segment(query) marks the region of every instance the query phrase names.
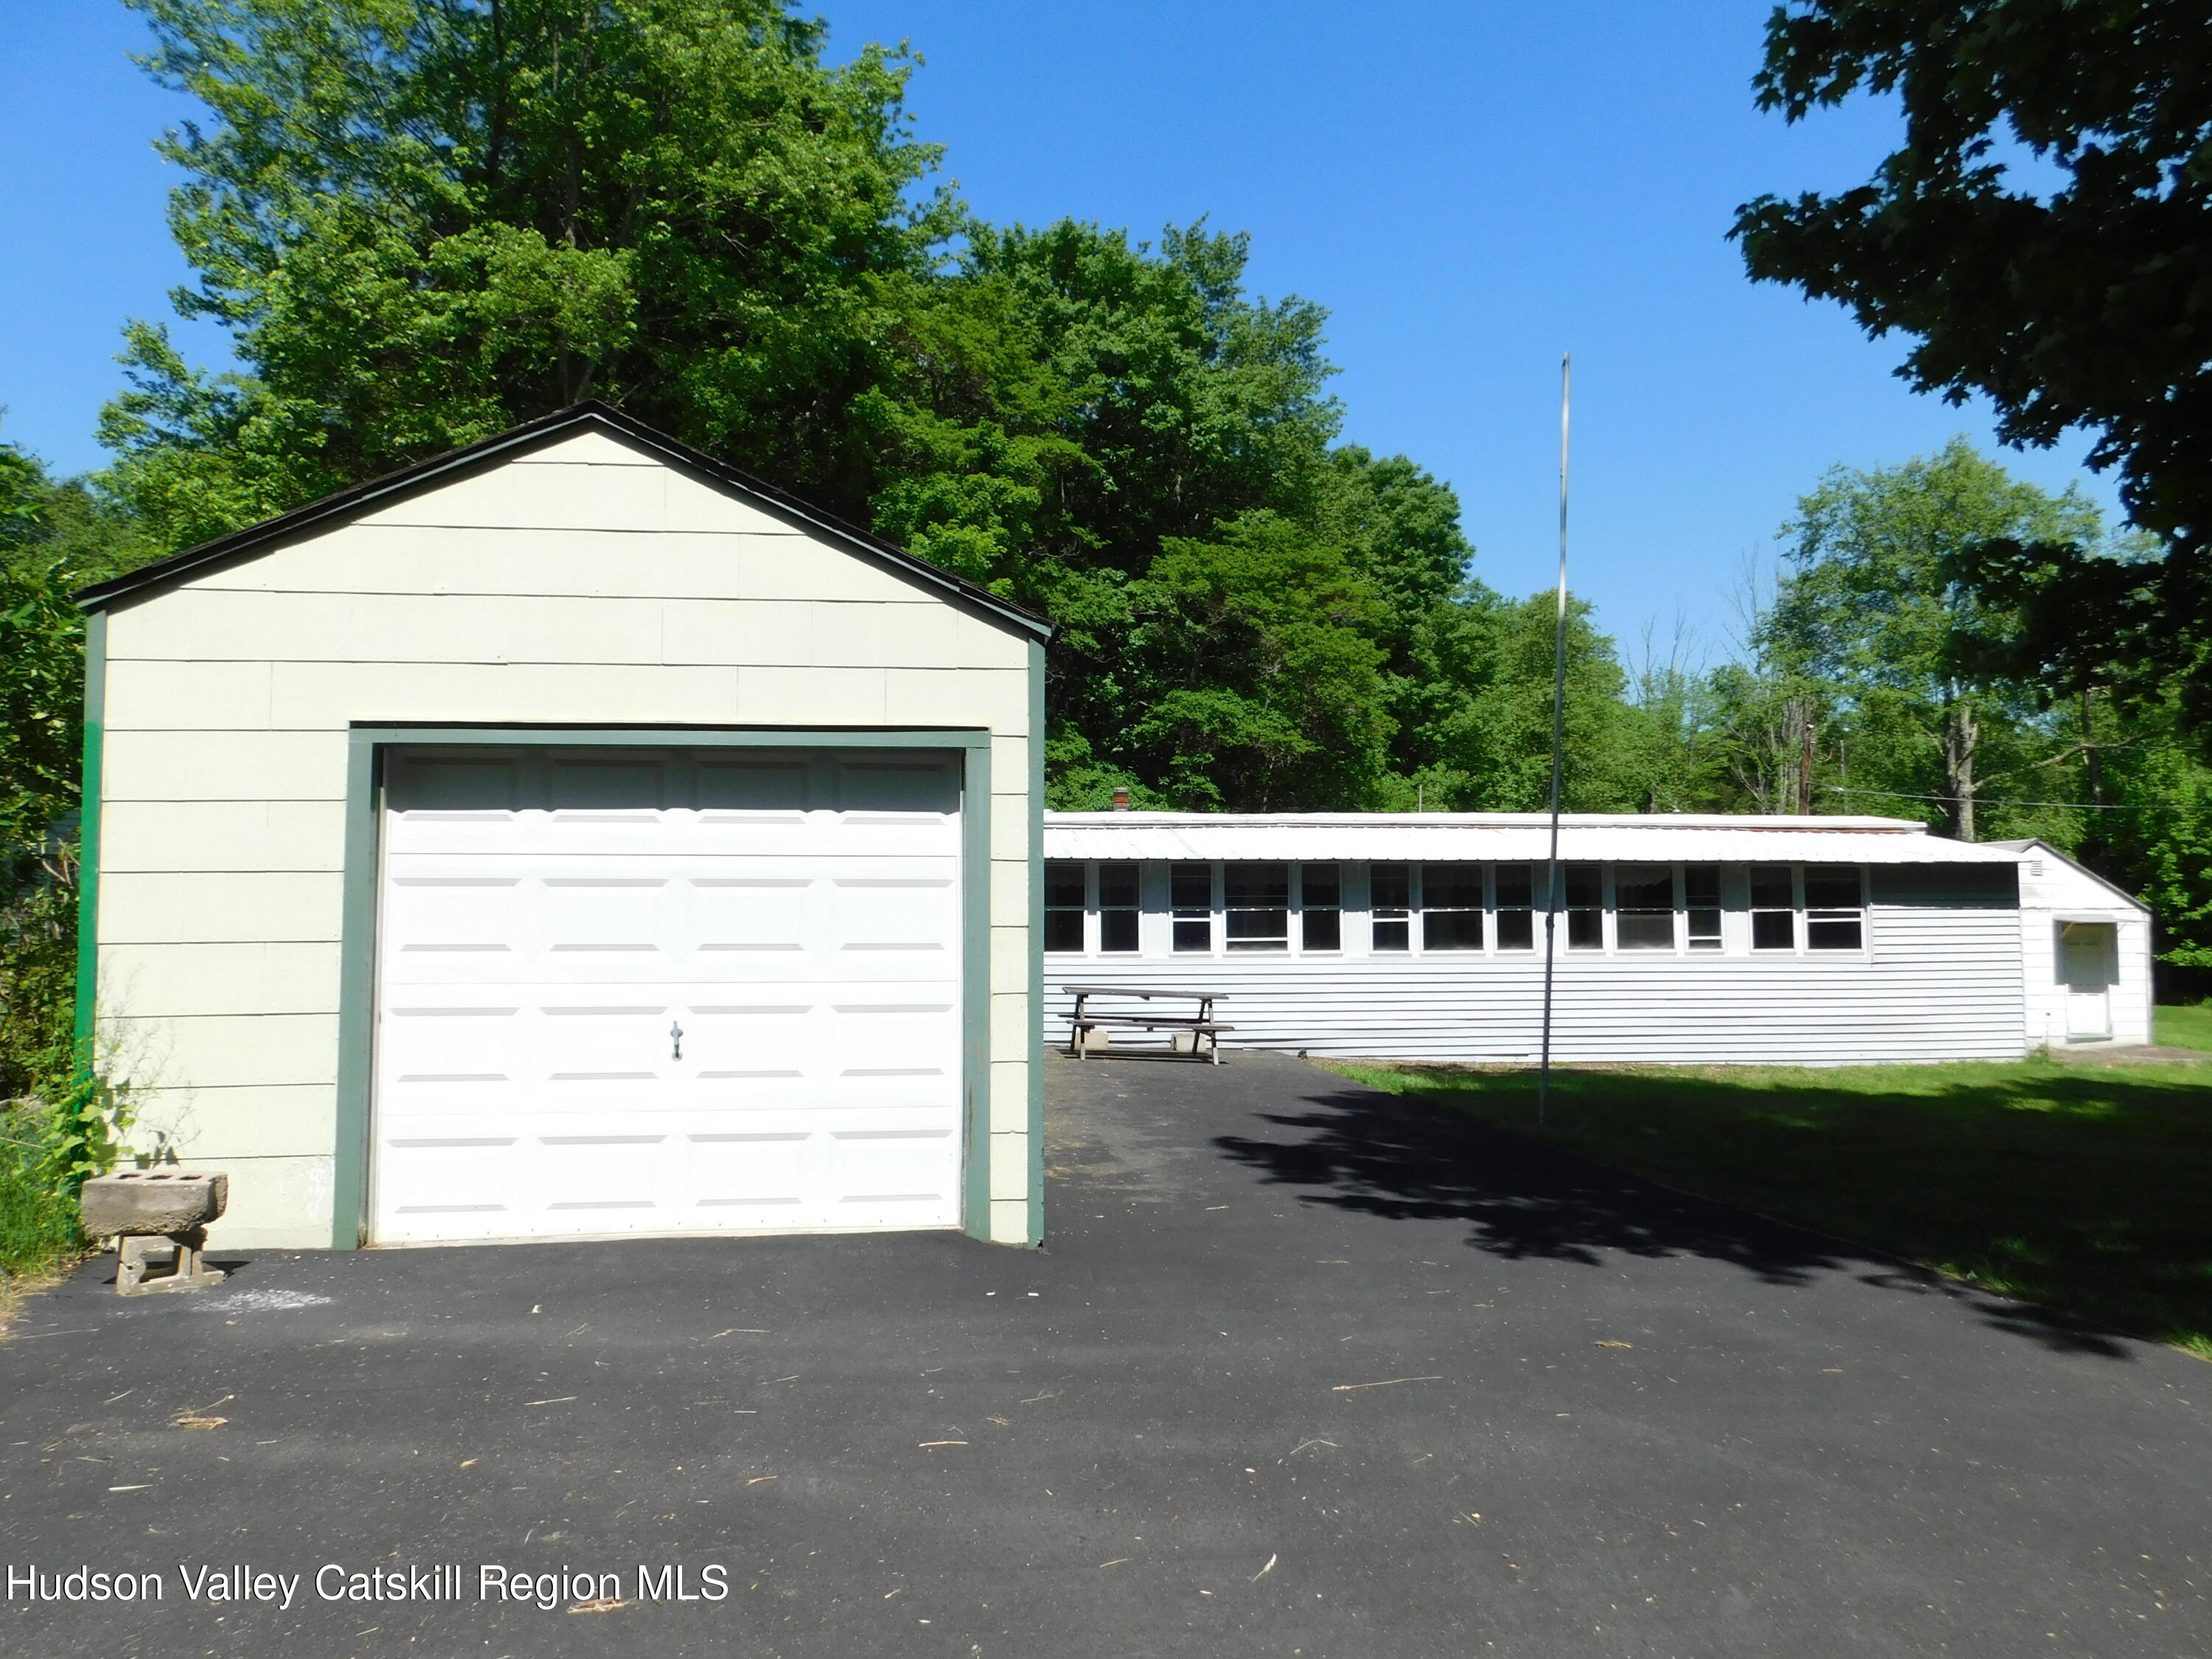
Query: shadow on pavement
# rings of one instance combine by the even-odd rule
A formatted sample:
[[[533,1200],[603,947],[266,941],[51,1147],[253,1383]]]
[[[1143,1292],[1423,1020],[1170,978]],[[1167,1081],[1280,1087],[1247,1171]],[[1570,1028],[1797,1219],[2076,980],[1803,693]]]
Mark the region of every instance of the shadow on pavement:
[[[2130,1340],[2052,1310],[1989,1292],[1872,1250],[1663,1187],[1528,1139],[1379,1091],[1323,1086],[1298,1103],[1311,1109],[1261,1116],[1288,1133],[1282,1139],[1220,1135],[1212,1143],[1224,1154],[1260,1172],[1267,1183],[1322,1189],[1302,1194],[1302,1201],[1393,1219],[1443,1219],[1465,1223],[1469,1247],[1508,1260],[1545,1259],[1600,1267],[1611,1256],[1692,1256],[1730,1264],[1770,1285],[1808,1286],[1822,1275],[1848,1273],[1869,1285],[1962,1302],[1990,1326],[2061,1352],[2130,1359]]]

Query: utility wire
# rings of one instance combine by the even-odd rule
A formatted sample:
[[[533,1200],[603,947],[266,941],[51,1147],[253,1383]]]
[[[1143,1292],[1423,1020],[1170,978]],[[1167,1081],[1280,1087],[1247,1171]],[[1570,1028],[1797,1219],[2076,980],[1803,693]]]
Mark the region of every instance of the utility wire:
[[[2212,805],[2188,805],[2170,802],[2123,804],[2067,803],[2044,801],[1989,801],[1977,797],[1977,805],[1993,807],[2037,807],[2103,811],[2172,811],[2200,814],[2212,813]],[[1918,794],[1826,784],[1822,788],[1828,792],[1954,805],[1960,797]]]

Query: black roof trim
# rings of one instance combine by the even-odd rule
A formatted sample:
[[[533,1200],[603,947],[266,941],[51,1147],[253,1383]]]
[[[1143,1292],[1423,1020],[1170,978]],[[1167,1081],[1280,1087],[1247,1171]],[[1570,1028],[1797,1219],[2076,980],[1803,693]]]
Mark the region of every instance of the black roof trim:
[[[1054,631],[1047,619],[835,517],[781,489],[706,454],[602,402],[587,400],[544,416],[478,442],[329,495],[286,514],[194,547],[117,578],[88,586],[72,596],[80,608],[88,611],[362,507],[434,483],[451,473],[520,449],[571,428],[601,425],[667,455],[671,459],[809,526],[848,549],[981,607],[1044,641]]]

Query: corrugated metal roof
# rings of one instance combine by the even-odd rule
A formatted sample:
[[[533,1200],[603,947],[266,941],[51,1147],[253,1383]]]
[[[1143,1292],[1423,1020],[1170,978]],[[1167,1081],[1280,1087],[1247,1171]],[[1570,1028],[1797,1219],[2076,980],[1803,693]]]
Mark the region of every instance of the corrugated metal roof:
[[[1540,860],[1548,855],[1548,818],[1541,814],[1346,814],[1241,815],[1048,811],[1044,814],[1044,852],[1047,858],[1111,860]],[[1561,820],[1560,857],[1578,861],[1668,860],[1893,864],[2017,864],[2019,851],[1995,845],[1963,843],[1929,835],[1917,822],[1889,818],[1665,815],[1567,815]]]

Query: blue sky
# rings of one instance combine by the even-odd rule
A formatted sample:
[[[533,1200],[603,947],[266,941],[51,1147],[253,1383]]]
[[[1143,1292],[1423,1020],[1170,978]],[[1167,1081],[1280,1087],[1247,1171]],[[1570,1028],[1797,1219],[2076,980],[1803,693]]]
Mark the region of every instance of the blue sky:
[[[1761,192],[1833,188],[1863,179],[1893,136],[1888,111],[1866,104],[1792,128],[1753,109],[1748,88],[1771,0],[1328,4],[1284,0],[1146,4],[1129,0],[831,0],[834,54],[905,38],[927,58],[911,88],[918,134],[948,146],[946,173],[987,218],[1036,222],[1068,215],[1148,235],[1200,218],[1253,236],[1252,287],[1273,298],[1293,292],[1326,305],[1349,440],[1412,456],[1457,487],[1483,579],[1516,594],[1549,586],[1556,556],[1558,362],[1563,349],[1576,354],[1573,583],[1634,658],[1648,629],[1661,656],[1683,625],[1696,653],[1725,653],[1747,559],[1771,557],[1773,532],[1827,466],[1893,464],[1961,432],[1990,444],[1988,411],[1913,396],[1892,374],[1904,345],[1866,340],[1840,310],[1747,282],[1725,232],[1737,204]],[[143,28],[112,0],[7,0],[0,33],[0,433],[67,472],[100,465],[93,422],[119,378],[112,358],[125,317],[167,315],[166,290],[186,276],[161,219],[169,176],[149,140],[191,111],[125,60]],[[2077,479],[2111,511],[2110,483],[2081,473],[2082,443],[2006,460],[2050,489]],[[208,360],[222,346],[204,327],[180,337]]]

